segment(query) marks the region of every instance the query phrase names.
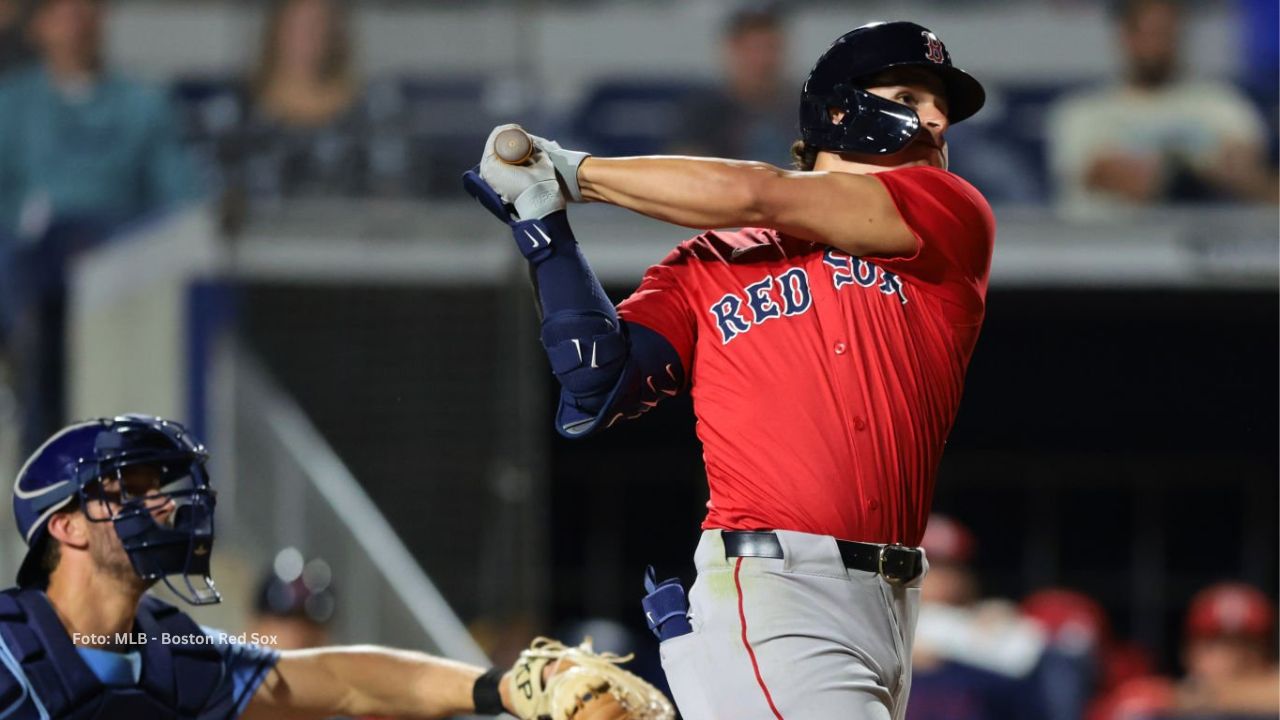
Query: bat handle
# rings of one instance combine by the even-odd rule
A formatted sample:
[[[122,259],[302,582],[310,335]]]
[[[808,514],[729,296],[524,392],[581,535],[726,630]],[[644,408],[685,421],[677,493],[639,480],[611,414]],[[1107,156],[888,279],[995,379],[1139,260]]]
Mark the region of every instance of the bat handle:
[[[514,127],[502,131],[494,138],[494,152],[500,160],[508,164],[517,165],[525,164],[531,157],[534,150],[534,145],[531,138],[522,128]]]

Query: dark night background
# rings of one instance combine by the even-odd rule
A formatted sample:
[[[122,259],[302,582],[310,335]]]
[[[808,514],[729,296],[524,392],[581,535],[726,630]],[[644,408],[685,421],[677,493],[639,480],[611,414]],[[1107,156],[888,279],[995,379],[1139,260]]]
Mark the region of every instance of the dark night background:
[[[1065,586],[1085,591],[1104,603],[1118,632],[1155,649],[1167,669],[1175,669],[1181,614],[1191,593],[1214,580],[1239,577],[1275,593],[1277,573],[1278,304],[1275,292],[1048,290],[994,290],[990,293],[986,323],[970,368],[964,400],[941,466],[934,507],[969,524],[979,542],[977,565],[986,593],[1017,599],[1042,586]],[[503,440],[490,411],[504,402],[497,357],[511,338],[494,338],[485,322],[513,299],[491,289],[293,285],[250,288],[246,296],[248,335],[354,471],[466,620],[475,619],[476,555],[489,507],[484,482],[494,447]],[[596,438],[571,443],[556,436],[549,417],[555,390],[551,373],[543,371],[545,460],[549,485],[548,629],[582,617],[615,617],[644,633],[638,602],[644,565],[689,579],[706,490],[690,404],[684,397]],[[433,329],[471,326],[469,335],[443,343]],[[536,343],[530,326],[514,342]],[[448,416],[422,408],[453,407]],[[388,323],[405,331],[384,333]]]

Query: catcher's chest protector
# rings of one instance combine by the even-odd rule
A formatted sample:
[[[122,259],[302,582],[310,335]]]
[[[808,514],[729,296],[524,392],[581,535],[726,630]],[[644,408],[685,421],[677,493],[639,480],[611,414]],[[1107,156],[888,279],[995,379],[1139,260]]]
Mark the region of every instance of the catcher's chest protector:
[[[112,720],[124,718],[146,718],[150,720],[197,720],[229,717],[234,702],[231,683],[221,683],[225,667],[218,651],[210,646],[160,642],[162,634],[191,636],[204,634],[199,626],[176,608],[150,597],[144,598],[135,620],[134,633],[145,633],[150,641],[138,646],[142,656],[142,676],[134,687],[111,687],[103,684],[83,659],[43,593],[34,590],[12,589],[0,593],[0,638],[9,651],[8,658],[0,651],[0,717],[22,720],[48,718],[72,720]]]

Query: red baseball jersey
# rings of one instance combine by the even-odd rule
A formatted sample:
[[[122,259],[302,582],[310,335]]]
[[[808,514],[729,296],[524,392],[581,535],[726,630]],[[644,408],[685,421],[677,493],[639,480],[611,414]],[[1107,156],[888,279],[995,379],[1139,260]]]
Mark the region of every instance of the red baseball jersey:
[[[914,167],[877,173],[918,242],[914,255],[892,258],[857,258],[827,246],[760,229],[706,232],[684,243],[647,271],[639,289],[618,307],[621,318],[661,333],[679,353],[689,381],[710,491],[704,528],[794,530],[862,541],[919,545],[929,513],[938,463],[960,401],[965,372],[982,323],[995,220],[982,194],[958,176],[936,168]]]

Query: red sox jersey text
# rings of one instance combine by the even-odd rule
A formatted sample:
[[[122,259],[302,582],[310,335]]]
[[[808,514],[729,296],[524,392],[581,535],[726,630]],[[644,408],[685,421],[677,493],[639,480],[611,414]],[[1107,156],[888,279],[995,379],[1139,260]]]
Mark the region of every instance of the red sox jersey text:
[[[857,258],[826,246],[759,229],[705,233],[683,244],[647,272],[639,289],[618,307],[622,318],[661,333],[679,353],[689,379],[710,491],[705,528],[795,530],[860,541],[918,544],[929,512],[937,466],[961,397],[965,371],[982,323],[995,222],[984,198],[962,178],[935,168],[917,167],[877,173],[919,243],[914,255],[898,258]]]

